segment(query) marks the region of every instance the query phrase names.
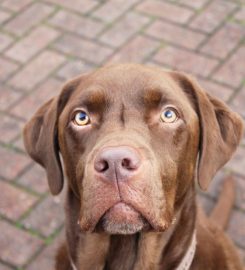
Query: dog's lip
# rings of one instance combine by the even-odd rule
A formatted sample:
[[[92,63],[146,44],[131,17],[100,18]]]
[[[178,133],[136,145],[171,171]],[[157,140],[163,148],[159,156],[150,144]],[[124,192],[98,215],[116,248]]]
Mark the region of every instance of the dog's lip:
[[[126,202],[119,201],[113,205],[106,211],[105,212],[98,221],[94,229],[96,232],[104,230],[104,226],[107,221],[111,222],[114,224],[126,224],[124,223],[142,225],[142,230],[153,229],[150,224],[144,217],[144,216],[133,207],[129,204],[124,203]]]
[[[158,223],[160,222],[155,221],[155,219],[151,216],[150,212],[145,209],[142,209],[136,205],[132,205],[131,203],[125,203],[127,204],[133,207],[137,212],[141,214],[144,219],[148,222],[151,228],[155,231],[164,231],[166,229],[166,225],[165,223],[161,224]]]
[[[79,222],[79,226],[82,232],[88,231],[91,232],[100,231],[101,223],[101,222],[106,214],[111,209],[116,205],[122,203],[131,208],[135,210],[144,220],[147,225],[148,223],[148,230],[150,227],[150,231],[162,232],[166,230],[168,228],[168,224],[162,220],[158,220],[149,210],[144,208],[145,207],[141,207],[141,204],[130,200],[124,200],[120,199],[118,200],[114,200],[114,202],[110,204],[106,207],[92,219],[90,218],[88,219],[80,218]]]
[[[130,205],[123,202],[118,202],[120,203],[117,203],[110,208],[109,209],[102,217],[113,214],[114,218],[120,219],[118,220],[125,218],[125,216],[128,220],[133,219],[141,219],[143,218],[141,213],[139,212],[134,208]]]
[[[131,203],[126,202],[122,201],[118,201],[120,202],[117,202],[111,206],[105,211],[101,215],[97,222],[94,226],[91,231],[93,232],[99,230],[100,230],[103,219],[109,211],[115,207],[128,207],[135,211],[144,222],[146,226],[144,227],[151,231],[164,231],[166,228],[166,224],[159,224],[159,222],[154,222],[154,220],[148,212],[141,209],[135,205],[134,205]]]

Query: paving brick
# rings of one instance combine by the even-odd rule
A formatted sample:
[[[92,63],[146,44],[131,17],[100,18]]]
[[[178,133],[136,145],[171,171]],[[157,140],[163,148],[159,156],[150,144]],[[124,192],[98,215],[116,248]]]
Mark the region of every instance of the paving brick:
[[[85,73],[93,69],[93,66],[92,66],[88,64],[83,61],[79,60],[75,60],[67,62],[63,67],[59,68],[61,69],[57,72],[58,77],[62,78],[63,79],[68,80],[76,76],[82,74],[80,73]]]
[[[94,37],[101,31],[104,26],[103,24],[89,18],[80,16],[77,15],[68,11],[62,10],[49,20],[50,24],[63,30],[69,31],[75,33],[79,35],[85,36],[89,38],[93,38]]]
[[[8,267],[9,266],[3,265],[1,262],[0,264],[0,270],[12,270],[12,268]]]
[[[48,5],[41,3],[35,3],[29,7],[24,11],[20,13],[14,18],[8,22],[5,26],[5,29],[17,35],[21,35],[23,34],[32,27],[36,25],[46,18],[54,9],[54,8],[49,5]]]
[[[9,36],[5,34],[1,33],[0,34],[0,52],[1,52],[8,46],[12,43],[13,39]]]
[[[108,29],[100,38],[100,40],[109,45],[117,47],[121,45],[125,42],[148,23],[149,23],[150,19],[145,16],[140,15],[135,13],[128,13],[120,20],[114,24],[112,28]]]
[[[168,71],[169,67],[168,66],[158,62],[154,62],[152,59],[148,59],[144,64],[148,65],[147,66],[160,68],[165,69],[167,69]]]
[[[242,115],[245,120],[245,108],[244,103],[245,105],[245,87],[243,87],[239,93],[235,96],[231,104],[231,107],[237,112],[241,115]]]
[[[136,3],[137,3],[137,0],[115,0],[113,1],[108,1],[94,12],[93,11],[93,16],[95,16],[100,19],[108,23],[113,21],[119,17],[121,15],[128,9]]]
[[[237,24],[231,23],[227,23],[226,25],[222,27],[219,31],[215,33],[201,49],[201,52],[203,52],[209,55],[221,58],[224,58],[233,50],[243,37],[245,33],[245,30],[243,26]]]
[[[26,232],[22,231],[3,221],[0,221],[0,231],[5,233],[0,233],[0,251],[1,249],[0,258],[4,261],[13,264],[17,266],[21,266],[27,262],[30,258],[32,256],[39,250],[42,244],[42,241],[31,235]]]
[[[141,36],[136,36],[134,39],[129,42],[116,53],[113,57],[109,59],[109,62],[143,62],[144,58],[153,52],[159,46],[159,42],[153,40],[147,37]]]
[[[71,35],[64,35],[60,40],[55,43],[54,48],[62,52],[70,54],[86,60],[95,64],[100,64],[112,53],[112,49],[106,47],[90,41]]]
[[[22,136],[21,136],[13,142],[12,145],[18,149],[24,152],[25,152],[25,149]]]
[[[48,75],[61,65],[65,60],[65,58],[61,55],[55,52],[48,51],[44,51],[44,52],[30,62],[19,72],[9,81],[9,84],[17,88],[19,88],[25,90],[29,90],[45,79]]]
[[[0,113],[1,117],[0,128],[0,141],[6,143],[8,143],[17,137],[21,132],[23,126],[23,122],[22,122],[11,116],[5,115]]]
[[[30,159],[26,156],[22,154],[17,153],[12,150],[1,147],[0,148],[0,158],[1,156],[0,162],[1,172],[0,170],[0,175],[8,179],[13,179],[17,177],[30,163]]]
[[[234,16],[235,21],[236,20],[243,21],[245,20],[245,7],[244,6],[240,8]]]
[[[187,6],[198,10],[199,9],[203,8],[203,6],[207,3],[208,3],[209,0],[197,0],[193,1],[187,0],[177,0],[178,3],[183,4]]]
[[[36,112],[39,107],[52,97],[60,93],[62,84],[59,80],[53,78],[45,81],[37,90],[33,92],[24,99],[19,102],[13,109],[11,112],[12,113],[26,120],[30,119],[32,115]]]
[[[4,85],[1,85],[0,96],[0,110],[4,110],[11,106],[14,103],[22,96],[22,93],[15,91],[11,90],[8,86]]]
[[[206,37],[204,34],[198,33],[187,29],[181,26],[172,25],[172,24],[165,22],[157,21],[149,27],[146,32],[147,34],[156,38],[162,40],[175,44],[191,49],[195,49]]]
[[[92,9],[97,5],[96,1],[84,0],[83,1],[79,0],[68,0],[70,1],[64,0],[48,0],[46,1],[54,4],[58,4],[56,5],[61,6],[72,10],[76,12],[85,13],[89,12]]]
[[[244,78],[245,76],[245,71],[243,62],[240,60],[245,59],[245,47],[241,47],[225,62],[223,66],[222,66],[217,70],[213,76],[214,79],[220,82],[225,83],[234,87],[238,87]]]
[[[26,172],[18,179],[17,180],[18,183],[38,193],[42,193],[41,194],[48,192],[49,188],[48,189],[48,184],[45,171],[42,167],[37,164],[36,164],[32,167]]]
[[[221,0],[217,0],[215,1],[211,1],[209,5],[196,17],[194,19],[190,24],[191,27],[195,29],[201,30],[205,32],[210,33],[211,32],[223,22],[231,12],[235,10],[236,6],[236,4],[231,2]]]
[[[17,64],[11,61],[0,57],[0,80],[2,80],[2,81],[7,79],[11,74],[17,70],[18,66]]]
[[[167,65],[175,69],[183,71],[192,73],[198,75],[204,76],[204,77],[209,75],[214,68],[218,63],[216,60],[210,59],[200,55],[193,52],[185,51],[180,49],[169,47],[167,47],[162,49],[153,57],[153,61],[154,60]]]
[[[6,20],[10,18],[11,14],[5,11],[1,10],[0,11],[0,22],[1,24],[5,22]]]
[[[216,83],[206,80],[202,79],[198,79],[198,80],[200,84],[203,88],[206,91],[213,96],[214,96],[224,101],[228,101],[228,100],[231,96],[233,94],[233,90],[230,88],[226,87],[222,85],[222,86]]]
[[[244,146],[245,146],[245,133],[241,141],[241,145]]]
[[[230,218],[228,227],[227,232],[232,239],[240,246],[244,248],[245,248],[245,216],[243,213],[243,212],[237,210],[233,210]]]
[[[227,164],[226,167],[243,176],[245,176],[245,170],[244,172],[245,164],[245,158],[244,160],[245,152],[245,148],[240,146],[232,158]]]
[[[5,8],[9,9],[15,12],[17,12],[24,8],[25,7],[32,2],[34,1],[32,0],[4,0],[6,1],[2,1],[1,6]]]
[[[63,230],[59,235],[54,241],[51,245],[47,246],[38,256],[26,269],[27,270],[34,270],[32,269],[39,270],[50,269],[54,269],[54,263],[55,263],[54,259],[56,255],[58,249],[61,243],[62,244],[65,240],[65,233]]]
[[[6,217],[10,219],[15,221],[21,217],[30,207],[32,207],[37,200],[37,198],[27,193],[20,189],[13,186],[8,183],[1,181],[0,182],[1,197],[0,204],[0,213]]]
[[[59,32],[51,28],[45,26],[41,26],[35,29],[30,33],[5,52],[5,55],[13,59],[24,63],[37,53],[40,51],[57,38],[59,34]]]
[[[154,16],[170,20],[171,21],[179,23],[186,23],[190,18],[193,14],[193,12],[187,8],[181,7],[170,3],[157,1],[152,0],[148,0],[138,5],[137,10],[151,16]]]
[[[57,229],[61,227],[64,221],[64,214],[63,205],[59,197],[53,197],[49,196],[45,199],[36,207],[35,211],[31,212],[29,216],[25,219],[23,221],[24,226],[29,229],[33,229],[39,231],[43,236],[47,237],[54,233]]]

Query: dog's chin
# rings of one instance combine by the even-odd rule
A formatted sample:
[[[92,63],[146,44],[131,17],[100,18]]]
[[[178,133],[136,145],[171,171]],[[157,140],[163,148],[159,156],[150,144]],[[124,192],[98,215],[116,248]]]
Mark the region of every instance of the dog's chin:
[[[125,235],[134,234],[141,231],[142,230],[144,226],[142,223],[137,224],[121,223],[115,223],[105,220],[107,221],[103,222],[103,228],[106,233],[111,234],[120,234]]]
[[[137,211],[132,207],[124,203],[120,202],[121,203],[118,203],[112,207],[105,213],[101,219],[100,224],[101,229],[105,232],[109,234],[124,234],[122,235],[134,234],[143,230],[147,230],[150,226],[149,224],[143,216]]]

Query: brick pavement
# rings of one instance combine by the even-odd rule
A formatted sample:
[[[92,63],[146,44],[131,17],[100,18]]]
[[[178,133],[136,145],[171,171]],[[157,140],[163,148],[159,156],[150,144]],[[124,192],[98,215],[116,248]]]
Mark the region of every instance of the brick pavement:
[[[210,93],[226,101],[245,118],[245,70],[244,66],[245,58],[244,36],[245,28],[245,6],[243,1],[227,0],[161,0],[68,0],[0,0],[0,112],[2,119],[0,126],[0,188],[1,192],[0,205],[0,270],[11,269],[52,269],[53,257],[57,244],[63,237],[64,216],[63,215],[61,197],[53,198],[49,195],[44,171],[30,160],[25,153],[21,137],[21,129],[26,121],[41,103],[58,93],[63,82],[81,72],[87,71],[109,62],[136,62],[184,70],[197,76],[202,86]],[[241,255],[245,257],[245,136],[240,147],[232,160],[219,172],[208,193],[200,194],[200,199],[208,213],[217,199],[223,175],[230,171],[234,173],[237,183],[237,199],[227,231],[239,248]]]

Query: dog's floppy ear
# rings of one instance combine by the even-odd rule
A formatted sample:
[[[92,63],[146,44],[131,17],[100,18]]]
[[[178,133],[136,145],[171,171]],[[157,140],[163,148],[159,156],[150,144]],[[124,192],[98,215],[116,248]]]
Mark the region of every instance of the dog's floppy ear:
[[[50,190],[53,195],[56,195],[60,193],[63,187],[63,173],[61,163],[59,156],[58,131],[57,124],[58,126],[58,118],[63,109],[71,94],[80,82],[80,77],[68,82],[63,88],[62,93],[58,96],[53,98],[40,107],[34,115],[25,126],[23,131],[24,143],[26,149],[29,155],[38,163],[45,168],[48,180]]]
[[[198,168],[197,172],[199,184],[202,189],[206,190],[210,182],[217,171],[229,160],[239,144],[243,131],[243,125],[241,117],[236,113],[230,110],[223,102],[216,98],[212,97],[204,91],[192,77],[180,72],[172,72],[171,74],[185,92],[190,98],[194,104],[197,113],[199,117],[200,125],[199,157]]]

